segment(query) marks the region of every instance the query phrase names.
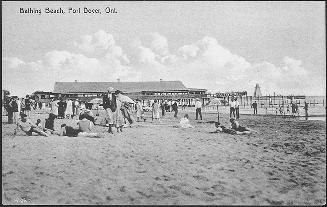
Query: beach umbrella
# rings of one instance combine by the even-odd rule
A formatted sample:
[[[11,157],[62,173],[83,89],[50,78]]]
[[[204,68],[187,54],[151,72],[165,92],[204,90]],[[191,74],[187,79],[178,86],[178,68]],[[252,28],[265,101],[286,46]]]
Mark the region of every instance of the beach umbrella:
[[[125,102],[135,104],[135,102],[129,97],[125,95],[120,94],[119,93],[117,97],[121,102]]]
[[[217,98],[213,98],[209,103],[208,106],[217,106],[217,112],[218,116],[217,114],[218,118],[217,116],[218,119],[218,123],[219,121],[219,110],[218,106],[221,105],[221,100]]]
[[[101,104],[103,100],[100,98],[95,98],[91,100],[90,103],[96,104],[97,103]]]

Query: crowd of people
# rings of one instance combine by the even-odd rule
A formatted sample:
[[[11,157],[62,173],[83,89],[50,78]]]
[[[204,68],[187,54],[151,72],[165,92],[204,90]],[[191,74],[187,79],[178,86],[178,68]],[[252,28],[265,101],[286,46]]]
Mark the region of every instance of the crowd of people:
[[[99,133],[93,131],[96,124],[108,127],[107,133],[114,134],[114,127],[118,133],[123,132],[123,127],[127,125],[131,126],[136,122],[147,120],[145,115],[146,109],[143,105],[145,101],[137,99],[131,103],[123,98],[122,92],[111,87],[109,87],[106,93],[103,94],[102,105],[105,112],[105,117],[99,117],[99,113],[100,103],[95,103],[91,104],[84,101],[60,98],[55,98],[49,103],[51,110],[48,118],[42,122],[39,118],[35,124],[29,120],[31,110],[39,107],[40,109],[45,108],[44,103],[38,103],[27,96],[22,99],[16,97],[12,97],[5,102],[5,107],[8,113],[8,123],[14,123],[18,126],[15,131],[19,128],[30,136],[33,132],[43,136],[55,135],[68,136],[100,137]],[[240,125],[237,120],[240,120],[240,104],[236,97],[232,97],[229,104],[230,108],[229,114],[230,120],[230,127],[222,126],[219,122],[219,118],[216,124],[216,132],[223,132],[233,134],[246,134],[255,132],[256,131]],[[175,118],[178,118],[178,100],[160,100],[162,101],[154,100],[150,106],[152,122],[160,122],[160,118],[166,116],[167,112],[173,112]],[[54,123],[56,119],[76,119],[77,116],[79,120],[76,127],[65,124],[61,125],[60,130],[54,129]],[[195,120],[203,119],[202,113],[203,105],[202,101],[197,97],[194,102],[195,112]],[[184,114],[179,123],[179,127],[184,128],[195,128],[190,124],[188,114]],[[295,102],[291,102],[290,106],[294,117],[298,112],[298,106]],[[255,115],[257,113],[258,103],[254,101],[251,106]],[[304,108],[306,117],[309,105],[305,102]],[[136,121],[132,114],[135,109]],[[91,109],[96,110],[95,117]],[[285,113],[281,108],[279,113]],[[183,104],[182,110],[185,108]],[[289,112],[289,104],[287,108]]]

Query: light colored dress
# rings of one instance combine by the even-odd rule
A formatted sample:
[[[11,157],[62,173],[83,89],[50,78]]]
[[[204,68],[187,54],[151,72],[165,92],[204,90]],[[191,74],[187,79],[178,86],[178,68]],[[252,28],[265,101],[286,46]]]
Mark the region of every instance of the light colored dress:
[[[60,101],[57,100],[52,102],[51,103],[51,113],[52,113],[57,116],[58,116],[58,102]]]
[[[122,103],[120,100],[116,99],[116,102],[117,106],[116,110],[113,114],[113,122],[115,123],[113,123],[118,129],[118,127],[122,127],[125,124],[123,115],[121,111]]]
[[[65,115],[72,115],[73,113],[73,109],[72,105],[73,103],[70,99],[69,101],[68,99],[67,104],[65,112]]]
[[[138,118],[142,117],[143,110],[141,102],[137,102],[136,109],[137,107],[136,112],[137,119]]]
[[[153,111],[152,109],[153,117],[153,118],[158,119],[160,118],[160,107],[158,103],[154,103],[153,106]]]
[[[180,124],[180,127],[185,128],[193,128],[192,124],[191,126],[188,119],[186,118],[182,118],[179,124]]]

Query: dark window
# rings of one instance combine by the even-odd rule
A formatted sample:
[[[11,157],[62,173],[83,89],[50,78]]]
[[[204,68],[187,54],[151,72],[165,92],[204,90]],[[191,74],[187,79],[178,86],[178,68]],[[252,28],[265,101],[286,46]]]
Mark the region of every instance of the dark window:
[[[41,95],[41,99],[45,99],[45,95]]]

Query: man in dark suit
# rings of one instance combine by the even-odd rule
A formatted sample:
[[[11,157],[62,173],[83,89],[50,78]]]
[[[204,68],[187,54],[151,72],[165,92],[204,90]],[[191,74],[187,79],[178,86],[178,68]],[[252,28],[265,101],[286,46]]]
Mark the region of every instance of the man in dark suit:
[[[114,93],[114,88],[110,87],[109,87],[107,92],[105,94],[104,92],[103,101],[103,107],[106,111],[106,122],[107,122],[109,127],[108,132],[112,134],[113,134],[112,128],[113,124],[113,114],[116,110],[117,107],[116,102],[116,97]]]

